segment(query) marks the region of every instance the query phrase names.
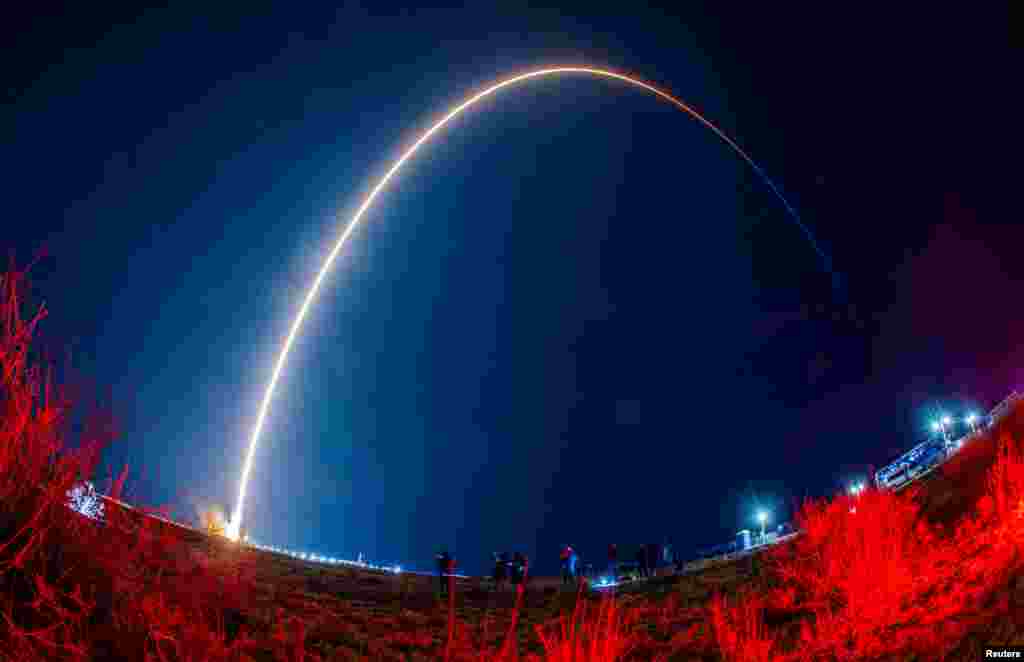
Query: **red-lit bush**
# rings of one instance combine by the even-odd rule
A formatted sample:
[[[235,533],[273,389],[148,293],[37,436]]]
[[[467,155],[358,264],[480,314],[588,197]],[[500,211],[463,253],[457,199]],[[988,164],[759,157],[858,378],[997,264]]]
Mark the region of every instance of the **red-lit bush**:
[[[916,659],[942,659],[963,644],[967,636],[1008,615],[1008,588],[1022,569],[1021,546],[1024,542],[1024,429],[1019,410],[997,428],[998,443],[982,437],[979,444],[992,443],[997,450],[984,477],[978,451],[968,460],[975,470],[973,479],[985,489],[965,492],[975,501],[957,505],[965,475],[949,482],[948,475],[903,494],[874,491],[805,503],[797,517],[801,534],[790,543],[765,554],[768,570],[758,593],[744,592],[735,598],[715,597],[707,610],[718,649],[726,659],[865,660],[912,656]],[[933,520],[929,515],[961,513],[954,521]],[[769,611],[774,625],[767,625]]]
[[[134,511],[108,504],[102,524],[81,516],[68,508],[68,492],[83,480],[92,479],[101,450],[115,435],[110,415],[98,409],[71,421],[80,412],[54,378],[54,369],[40,360],[32,345],[33,334],[46,311],[24,315],[25,274],[12,270],[0,276],[0,597],[0,640],[6,660],[66,659],[209,660],[241,659],[243,646],[251,643],[241,634],[239,612],[250,592],[249,573],[237,559],[201,555],[182,543],[180,530]],[[112,497],[120,496],[126,473],[110,483]]]
[[[613,662],[624,658],[635,644],[635,636],[631,627],[636,621],[637,612],[621,608],[613,599],[602,599],[595,608],[580,596],[572,613],[562,615],[554,626],[535,628],[544,647],[546,659],[552,662],[586,661],[595,662]]]
[[[764,623],[764,598],[750,591],[746,591],[732,598],[717,596],[712,599],[708,609],[713,632],[722,656],[729,662],[766,662],[772,659],[772,651],[775,646],[774,638]]]

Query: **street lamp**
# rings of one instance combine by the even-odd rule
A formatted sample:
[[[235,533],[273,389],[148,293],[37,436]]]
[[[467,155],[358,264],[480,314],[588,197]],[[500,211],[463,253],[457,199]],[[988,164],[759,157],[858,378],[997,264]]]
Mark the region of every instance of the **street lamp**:
[[[758,511],[757,518],[761,525],[761,543],[764,544],[766,539],[766,533],[765,528],[768,517],[767,512],[763,511]]]

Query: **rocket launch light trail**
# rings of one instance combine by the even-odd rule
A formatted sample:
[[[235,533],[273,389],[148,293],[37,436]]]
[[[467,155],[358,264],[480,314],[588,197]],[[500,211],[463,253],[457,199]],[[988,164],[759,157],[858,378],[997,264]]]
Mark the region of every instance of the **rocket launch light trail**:
[[[677,107],[717,135],[761,177],[808,239],[814,251],[824,263],[827,270],[832,271],[829,258],[819,247],[812,234],[777,187],[739,145],[715,125],[686,103],[670,94],[642,80],[609,70],[579,66],[569,66],[538,69],[514,76],[494,83],[460,103],[420,135],[418,139],[402,153],[371,190],[350,220],[323,263],[291,325],[289,332],[280,351],[258,412],[242,470],[237,503],[226,532],[229,539],[238,540],[249,478],[255,453],[276,386],[287,360],[290,350],[307,314],[336,258],[370,206],[407,161],[427,142],[455,118],[474,105],[502,89],[533,79],[570,74],[579,74],[615,79],[646,90]]]

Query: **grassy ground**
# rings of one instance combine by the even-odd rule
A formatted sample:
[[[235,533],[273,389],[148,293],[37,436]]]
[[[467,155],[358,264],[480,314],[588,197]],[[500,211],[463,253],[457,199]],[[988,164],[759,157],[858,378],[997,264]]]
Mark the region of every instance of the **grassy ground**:
[[[563,588],[558,577],[532,577],[520,595],[511,585],[498,592],[487,578],[454,579],[454,601],[439,596],[436,577],[314,564],[270,552],[241,547],[228,542],[195,538],[192,542],[213,558],[251,568],[257,590],[242,620],[248,632],[268,635],[283,614],[303,621],[306,649],[327,659],[434,659],[445,653],[450,615],[457,624],[459,644],[448,652],[453,658],[476,659],[480,649],[496,654],[506,642],[515,617],[519,655],[544,657],[546,649],[535,631],[576,610],[582,601],[595,611],[610,594],[585,592],[573,587]],[[705,561],[691,565],[683,575],[666,575],[626,585],[616,591],[615,600],[623,609],[663,610],[678,617],[669,630],[650,632],[651,638],[667,646],[673,635],[700,621],[701,611],[712,595],[735,591],[752,580],[756,559],[749,558],[730,562]],[[636,629],[649,630],[648,623],[640,622]]]

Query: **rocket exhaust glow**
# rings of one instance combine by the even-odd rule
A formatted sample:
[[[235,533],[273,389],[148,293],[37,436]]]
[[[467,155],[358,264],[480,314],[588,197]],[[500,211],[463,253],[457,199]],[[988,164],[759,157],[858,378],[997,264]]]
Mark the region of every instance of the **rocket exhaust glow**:
[[[514,76],[494,83],[460,103],[420,135],[418,139],[402,153],[371,190],[350,220],[323,263],[291,325],[290,330],[281,348],[259,409],[242,470],[236,507],[228,524],[226,535],[233,540],[238,540],[248,481],[261,432],[279,379],[295,339],[312,304],[315,300],[326,276],[338,255],[366,212],[386,186],[402,167],[420,148],[453,119],[480,101],[507,87],[533,79],[568,74],[588,75],[618,80],[646,90],[675,106],[716,134],[761,177],[808,239],[815,252],[823,261],[827,270],[832,271],[829,258],[821,251],[814,238],[795,210],[784,197],[775,185],[741,147],[720,129],[683,101],[642,80],[609,70],[579,66],[569,66],[538,69]]]

